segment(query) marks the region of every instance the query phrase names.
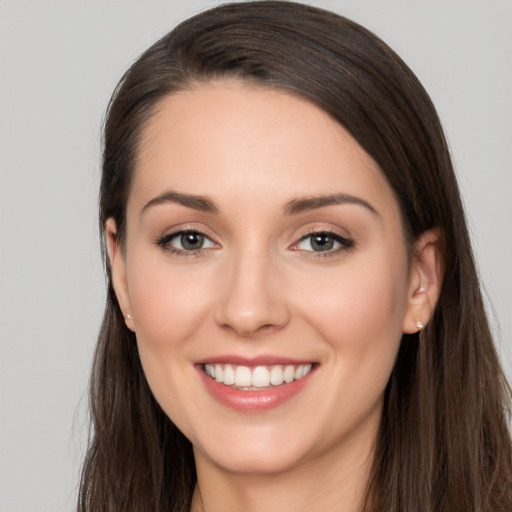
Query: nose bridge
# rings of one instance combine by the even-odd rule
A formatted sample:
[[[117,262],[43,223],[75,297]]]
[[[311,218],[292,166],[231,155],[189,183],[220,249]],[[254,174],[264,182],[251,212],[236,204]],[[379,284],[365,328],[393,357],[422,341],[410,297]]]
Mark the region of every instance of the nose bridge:
[[[221,326],[229,327],[242,336],[250,336],[264,328],[277,328],[286,325],[288,317],[286,305],[279,288],[280,274],[278,266],[269,249],[261,244],[253,242],[231,253],[222,276],[222,293],[217,308],[217,321]]]

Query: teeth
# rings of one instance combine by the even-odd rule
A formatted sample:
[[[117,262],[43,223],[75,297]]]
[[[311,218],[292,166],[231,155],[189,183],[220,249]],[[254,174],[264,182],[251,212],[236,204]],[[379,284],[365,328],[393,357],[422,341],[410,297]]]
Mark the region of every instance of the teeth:
[[[235,372],[232,366],[228,365],[226,365],[224,369],[224,376],[223,383],[227,385],[231,385],[235,384]]]
[[[271,386],[269,385],[277,386],[285,383],[289,383],[302,378],[310,372],[312,368],[312,364],[300,365],[296,366],[292,365],[283,366],[277,365],[269,367],[263,366],[259,366],[252,368],[244,366],[239,366],[216,364],[204,364],[204,370],[206,374],[220,383],[230,386],[234,386],[242,388],[263,388]]]
[[[269,371],[266,367],[262,366],[255,368],[252,373],[252,387],[267,387],[271,384],[271,379]]]
[[[284,381],[287,383],[289,383],[293,381],[295,377],[295,370],[294,366],[290,365],[289,365],[285,367],[284,374]]]
[[[270,372],[270,383],[273,385],[281,385],[284,381],[283,370],[281,366],[273,366]]]
[[[249,367],[242,366],[238,366],[235,370],[235,385],[239,387],[250,387],[252,383],[252,373]]]

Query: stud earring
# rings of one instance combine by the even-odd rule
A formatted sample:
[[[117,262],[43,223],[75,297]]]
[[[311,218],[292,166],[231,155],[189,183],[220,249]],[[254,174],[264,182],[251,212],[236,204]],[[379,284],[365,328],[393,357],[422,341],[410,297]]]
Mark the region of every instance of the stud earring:
[[[416,326],[420,332],[422,330],[424,326],[423,325],[421,321],[417,321],[419,322],[416,322]]]
[[[129,314],[126,314],[125,318],[128,320],[131,320],[132,318],[133,317]]]
[[[418,293],[422,293],[426,291],[426,289],[422,286],[420,286],[419,290],[418,288]]]

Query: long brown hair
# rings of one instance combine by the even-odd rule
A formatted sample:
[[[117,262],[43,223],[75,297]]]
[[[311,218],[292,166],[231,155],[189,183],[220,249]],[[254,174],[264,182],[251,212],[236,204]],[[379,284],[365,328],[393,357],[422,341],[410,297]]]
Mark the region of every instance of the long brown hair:
[[[500,367],[487,322],[460,195],[443,132],[430,98],[409,68],[389,47],[366,29],[334,13],[282,0],[227,4],[202,13],[181,24],[146,51],[123,76],[109,104],[104,131],[104,146],[99,219],[102,236],[107,218],[114,217],[123,244],[126,208],[141,132],[161,98],[200,82],[229,77],[289,92],[313,102],[344,126],[377,162],[394,191],[401,210],[406,237],[411,242],[428,229],[438,227],[443,237],[445,274],[441,294],[432,319],[420,335],[404,335],[385,396],[382,418],[364,510],[375,512],[510,512],[512,508],[512,450],[508,423],[511,392]],[[93,365],[90,388],[91,438],[82,474],[78,511],[188,512],[196,477],[191,445],[156,403],[147,384],[138,355],[135,335],[126,327],[114,293],[103,239],[108,291],[106,308]]]

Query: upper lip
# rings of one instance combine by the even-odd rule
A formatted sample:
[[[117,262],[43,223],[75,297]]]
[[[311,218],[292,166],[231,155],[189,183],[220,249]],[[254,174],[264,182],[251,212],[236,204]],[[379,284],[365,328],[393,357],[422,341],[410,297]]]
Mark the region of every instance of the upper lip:
[[[196,361],[196,364],[229,364],[237,366],[245,366],[249,367],[264,366],[287,365],[296,365],[312,364],[316,362],[310,359],[299,359],[274,355],[260,355],[251,357],[235,355],[220,355],[209,357]]]

